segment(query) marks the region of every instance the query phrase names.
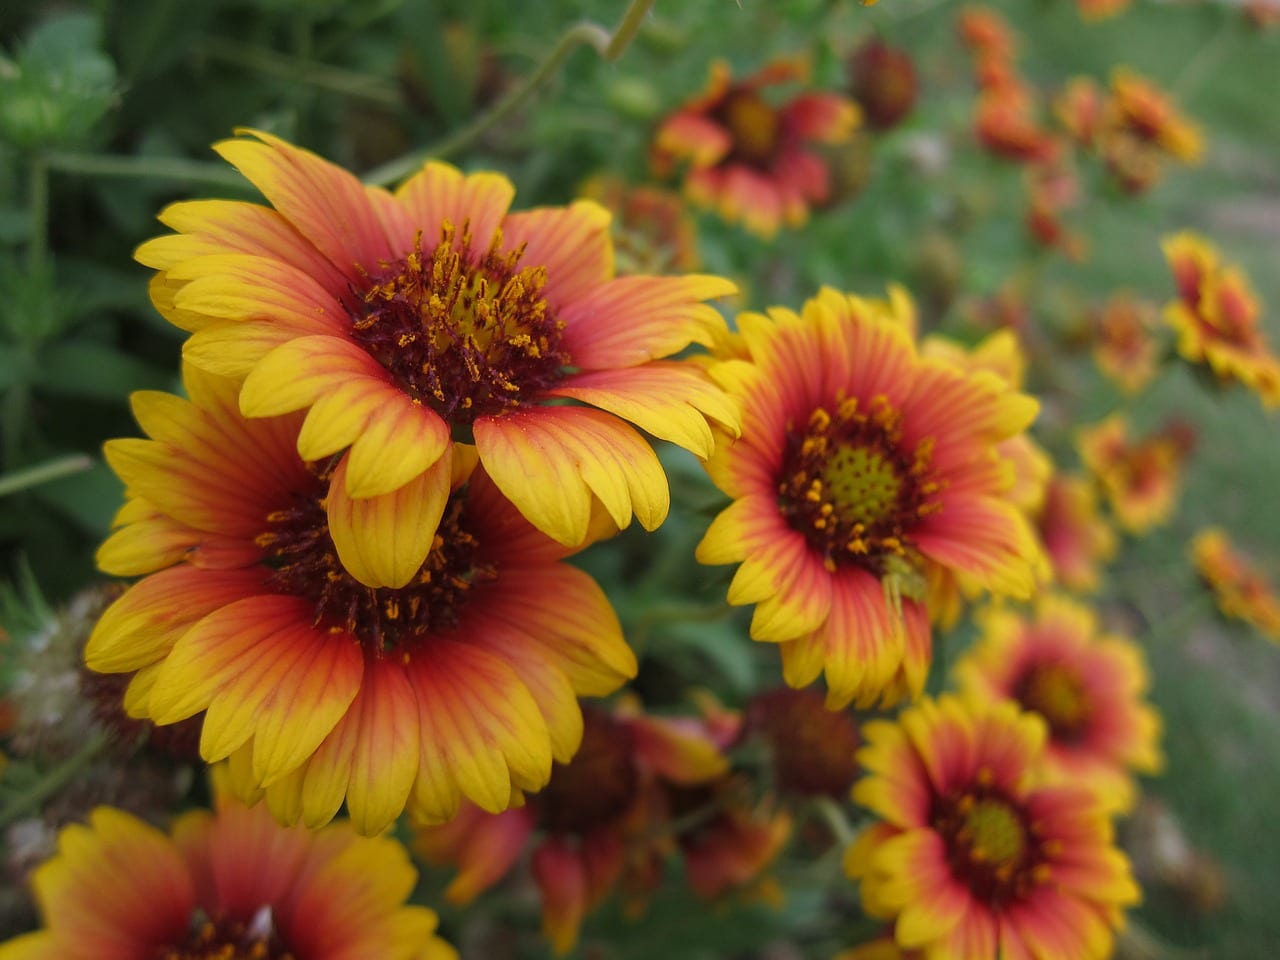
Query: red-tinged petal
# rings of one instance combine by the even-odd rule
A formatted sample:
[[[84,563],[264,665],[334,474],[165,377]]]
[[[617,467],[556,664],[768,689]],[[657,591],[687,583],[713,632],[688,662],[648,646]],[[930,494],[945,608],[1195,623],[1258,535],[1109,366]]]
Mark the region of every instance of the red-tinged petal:
[[[856,104],[844,97],[835,94],[820,92],[807,92],[794,97],[782,110],[782,120],[791,135],[798,139],[829,143],[839,143],[848,138],[859,124],[860,112]]]
[[[865,571],[852,567],[838,570],[832,577],[832,599],[829,617],[818,633],[825,648],[825,673],[828,687],[827,706],[833,709],[842,708],[856,699],[862,707],[878,700],[888,681],[901,662],[904,642],[904,627],[898,615],[888,607],[880,581]]]
[[[714,419],[732,432],[736,432],[738,417],[737,405],[709,380],[701,368],[686,363],[654,362],[631,368],[578,375],[567,379],[548,392],[552,395],[572,398],[607,411],[632,422],[654,436],[676,444],[704,459],[711,456],[715,443],[707,418]]]
[[[485,619],[501,620],[509,627],[526,634],[540,655],[565,674],[578,696],[605,696],[615,691],[627,679],[635,676],[637,665],[634,653],[624,640],[617,616],[600,586],[585,572],[563,564],[548,564],[521,570],[519,574],[521,589],[501,591],[484,609]],[[484,631],[486,625],[484,620],[477,622],[476,632]]]
[[[919,549],[933,561],[971,576],[988,589],[999,594],[1023,598],[1029,597],[1035,585],[1034,570],[1027,561],[1035,556],[1034,540],[1023,515],[1010,504],[996,501],[992,498],[952,500],[939,513],[925,518],[913,537]]]
[[[396,190],[395,197],[424,232],[423,243],[429,250],[440,238],[441,226],[447,221],[456,229],[460,240],[464,225],[468,225],[475,247],[487,248],[491,238],[503,221],[515,192],[513,184],[503,175],[487,172],[465,175],[451,165],[437,162],[429,162]]]
[[[510,214],[503,223],[504,248],[512,250],[525,246],[520,263],[524,266],[546,268],[547,280],[543,293],[553,311],[574,303],[613,277],[614,263],[609,211],[593,201],[579,200],[566,207],[548,207]]]
[[[173,565],[181,560],[203,538],[201,533],[167,516],[142,499],[130,499],[117,513],[113,521],[114,532],[98,549],[94,559],[99,569],[111,575],[123,577],[141,576]]]
[[[603,370],[635,366],[648,361],[668,357],[695,342],[711,347],[724,332],[724,318],[712,307],[699,301],[735,294],[737,287],[729,281],[715,276],[691,275],[677,278],[634,276],[612,279],[563,309],[559,318],[566,323],[563,343],[575,366],[584,371]]]
[[[787,530],[771,544],[766,558],[763,550],[752,555],[739,569],[730,587],[728,598],[731,604],[741,603],[748,594],[744,582],[748,572],[758,565],[772,581],[772,592],[758,601],[751,621],[750,634],[754,640],[773,642],[789,640],[817,631],[826,620],[831,609],[833,585],[832,577],[802,537]]]
[[[564,840],[549,838],[534,852],[531,862],[532,873],[542,895],[543,907],[543,934],[551,943],[553,950],[559,957],[569,952],[576,943],[585,914],[588,895],[586,869],[580,857]]]
[[[405,252],[392,245],[365,188],[353,175],[314,154],[260,131],[243,131],[258,140],[242,139],[222,141],[214,146],[215,151],[235,167],[262,192],[269,202],[305,237],[354,284],[363,284],[366,270],[374,268],[379,262],[391,260]]]
[[[535,825],[534,811],[531,807],[513,808],[497,815],[486,814],[470,807],[473,813],[468,823],[469,828],[456,855],[459,872],[445,891],[445,897],[449,902],[461,905],[467,905],[480,893],[490,888],[509,872],[522,856]]]
[[[476,420],[473,431],[481,462],[497,487],[535,527],[565,546],[576,546],[586,539],[590,525],[593,493],[620,528],[628,525],[633,511],[645,529],[654,530],[665,518],[670,503],[665,474],[652,449],[633,429],[603,411],[573,407],[540,407]]]
[[[240,409],[247,417],[268,417],[290,412],[309,406],[350,379],[359,378],[370,381],[369,389],[384,388],[389,399],[391,392],[400,392],[391,382],[389,375],[372,356],[350,341],[334,336],[309,336],[292,340],[278,347],[260,361],[246,380],[240,394]]]
[[[183,345],[182,351],[184,359],[199,368],[220,376],[242,380],[246,378],[260,360],[272,351],[291,340],[316,333],[315,328],[305,329],[264,319],[215,323],[201,328],[191,335]]]
[[[449,427],[436,413],[402,394],[398,394],[392,402],[386,403],[376,416],[370,417],[365,428],[355,440],[344,462],[346,469],[345,490],[351,498],[375,497],[398,489],[434,466],[446,452],[450,443]]]
[[[169,269],[166,276],[172,281],[187,281],[174,295],[174,304],[178,309],[209,317],[234,321],[267,320],[285,325],[301,333],[340,335],[349,327],[349,318],[337,299],[311,277],[272,258],[230,253],[221,253],[191,259]]]
[[[174,203],[164,209],[157,218],[178,234],[154,239],[141,245],[135,253],[135,259],[148,266],[164,270],[194,256],[231,251],[276,259],[315,279],[327,290],[342,291],[347,288],[347,278],[277,211],[262,205],[240,201],[203,200]]]
[[[261,586],[262,574],[255,570],[206,571],[179,566],[149,576],[132,586],[105,611],[94,626],[85,650],[86,665],[92,670],[105,673],[131,672],[155,663],[167,655],[175,642],[190,626],[209,613],[254,593]]]
[[[418,573],[429,553],[448,499],[451,465],[447,454],[438,458],[430,468],[391,493],[355,500],[348,495],[347,475],[349,456],[340,461],[332,477],[326,504],[329,532],[340,560],[349,574],[368,586],[402,588]]]
[[[948,949],[957,957],[997,957],[998,927],[996,919],[987,907],[972,902],[962,920],[954,926],[944,940]]]
[[[401,663],[386,659],[373,659],[367,666],[365,680],[351,714],[359,716],[359,727],[351,760],[351,776],[347,791],[347,802],[352,824],[363,835],[376,835],[387,829],[403,811],[419,769],[420,746],[418,722],[419,705],[417,695]]]
[[[694,112],[681,112],[667,120],[657,132],[655,139],[657,149],[678,158],[687,158],[695,170],[714,166],[728,155],[733,145],[733,139],[729,131],[705,115]]]
[[[724,774],[728,768],[728,762],[703,726],[693,723],[683,723],[678,720],[655,717],[636,716],[627,722],[634,737],[637,756],[646,764],[666,779],[674,783],[688,785],[704,783]]]
[[[152,697],[151,716],[158,723],[173,723],[193,715],[203,709],[231,683],[265,655],[271,660],[287,652],[290,645],[304,647],[310,638],[296,634],[300,628],[312,633],[310,605],[299,598],[276,595],[261,595],[239,600],[215,610],[186,631],[170,652],[164,663]]]
[[[74,945],[86,944],[96,948],[85,955],[122,958],[146,956],[185,937],[194,905],[194,888],[178,854],[167,837],[128,813],[100,806],[91,813],[88,825],[73,824],[63,829],[58,838],[59,855],[35,870],[32,883],[41,911],[57,932],[58,939]]]

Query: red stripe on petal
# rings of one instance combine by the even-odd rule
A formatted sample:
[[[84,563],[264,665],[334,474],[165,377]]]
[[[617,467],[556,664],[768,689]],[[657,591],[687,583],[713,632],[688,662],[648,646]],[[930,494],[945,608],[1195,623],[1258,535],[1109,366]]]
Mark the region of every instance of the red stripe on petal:
[[[573,303],[613,277],[614,269],[613,249],[609,227],[611,217],[608,210],[596,203],[582,200],[565,207],[550,207],[515,213],[508,216],[503,225],[504,249],[513,250],[524,244],[523,267],[545,267],[548,281],[542,293],[554,312]]]

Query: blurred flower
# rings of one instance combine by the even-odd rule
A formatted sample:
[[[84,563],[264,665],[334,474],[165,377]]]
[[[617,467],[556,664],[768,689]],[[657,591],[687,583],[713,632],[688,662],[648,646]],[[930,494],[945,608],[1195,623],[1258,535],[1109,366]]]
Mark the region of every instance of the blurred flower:
[[[1039,535],[1052,564],[1055,582],[1075,592],[1095,592],[1101,585],[1101,565],[1113,558],[1118,548],[1117,537],[1111,525],[1099,514],[1096,488],[1087,478],[1056,473],[1049,481],[1044,504],[1037,521]]]
[[[721,748],[738,730],[736,717],[727,731],[704,719],[645,716],[630,702],[614,714],[586,708],[582,748],[569,763],[556,765],[545,791],[530,797],[525,807],[492,816],[469,804],[452,823],[418,830],[413,846],[429,863],[458,865],[459,872],[445,892],[446,899],[463,905],[502,879],[515,866],[534,831],[542,833],[532,853],[531,868],[543,900],[543,932],[559,955],[575,946],[584,917],[621,886],[628,913],[639,913],[647,896],[662,881],[664,857],[679,848],[685,856],[691,884],[698,895],[711,898],[752,880],[775,854],[785,835],[785,818],[760,816],[733,799],[734,783]]]
[[[891,935],[873,940],[837,954],[834,960],[923,960],[923,955],[920,951],[902,949]]]
[[[1076,0],[1078,11],[1082,20],[1089,22],[1096,22],[1111,18],[1118,15],[1129,7],[1133,0]]]
[[[1032,237],[1045,248],[1059,250],[1069,259],[1077,262],[1084,259],[1087,251],[1086,239],[1064,223],[1061,214],[1077,204],[1079,199],[1079,184],[1073,170],[1059,162],[1046,162],[1028,168],[1025,178],[1028,196],[1027,228]]]
[[[1154,146],[1166,154],[1185,163],[1198,163],[1203,151],[1203,140],[1199,128],[1184,116],[1173,102],[1172,98],[1153,83],[1125,66],[1113,69],[1110,82],[1110,96],[1104,108],[1104,138],[1131,137]]]
[[[665,519],[667,480],[650,446],[626,421],[706,456],[709,451],[708,415],[732,424],[733,410],[696,367],[660,359],[716,335],[724,320],[701,300],[734,292],[731,282],[708,276],[615,278],[607,211],[590,201],[508,214],[514,187],[497,173],[463,174],[447,164],[431,162],[393,193],[363,185],[347,171],[270,135],[256,132],[214,147],[264,193],[273,207],[231,200],[173,204],[160,218],[178,232],[141,245],[136,257],[159,272],[151,284],[153,303],[169,321],[193,334],[183,349],[188,361],[209,372],[245,380],[239,408],[253,418],[307,411],[297,448],[303,459],[316,462],[338,455],[343,484],[328,491],[332,509],[391,512],[404,499],[421,503],[424,533],[409,541],[386,538],[373,524],[356,524],[339,552],[348,571],[366,586],[404,588],[426,559],[431,523],[443,510],[455,433],[473,441],[492,481],[535,527],[569,547],[583,542],[595,499],[604,503],[620,528],[635,514],[649,530]]]
[[[974,124],[975,133],[980,143],[992,153],[1013,161],[1028,163],[1040,163],[1052,160],[1057,156],[1059,149],[1058,141],[1036,119],[1034,101],[1018,93],[998,90],[981,94],[975,107]]]
[[[619,177],[602,173],[586,182],[579,191],[582,197],[598,202],[613,213],[612,232],[617,262],[629,272],[633,270],[655,273],[695,270],[699,263],[695,226],[684,202],[678,195],[658,187],[629,184]]]
[[[904,50],[890,47],[878,39],[873,39],[860,47],[847,61],[851,92],[861,108],[869,127],[878,131],[888,130],[898,125],[912,111],[917,95],[917,76],[912,57]]]
[[[858,755],[868,773],[854,788],[854,799],[884,819],[866,830],[848,850],[845,868],[860,882],[863,907],[871,916],[895,920],[894,933],[898,946],[948,958],[1037,957],[1058,960],[1101,960],[1110,955],[1114,930],[1123,923],[1122,909],[1137,902],[1140,895],[1125,857],[1114,847],[1111,821],[1097,798],[1086,789],[1040,786],[1034,778],[1045,747],[1044,721],[1006,701],[990,707],[944,695],[903,711],[896,723],[873,721],[863,725],[868,744]]]
[[[853,718],[846,710],[826,710],[823,696],[815,690],[794,690],[785,686],[756,693],[746,706],[744,736],[760,737],[768,747],[773,783],[781,793],[800,797],[823,796],[842,799],[851,787],[858,771],[855,754],[858,744],[857,728]]]
[[[97,558],[105,572],[142,577],[101,617],[85,649],[87,666],[104,673],[137,672],[124,698],[128,713],[167,725],[204,712],[201,751],[210,763],[231,756],[231,786],[249,801],[265,787],[268,804],[280,820],[318,826],[332,818],[345,799],[357,829],[370,834],[384,830],[408,806],[415,817],[437,822],[454,816],[462,794],[491,811],[501,810],[547,782],[553,757],[566,761],[578,747],[582,724],[575,696],[609,693],[636,669],[605,595],[588,575],[559,561],[571,551],[538,532],[519,515],[470,456],[453,456],[451,471],[429,473],[442,488],[439,521],[413,496],[362,502],[332,497],[346,470],[345,460],[306,464],[295,451],[302,415],[247,420],[239,412],[236,383],[187,366],[184,383],[191,401],[154,391],[134,394],[134,413],[152,439],[112,440],[106,458],[124,481],[128,498]],[[366,587],[345,571],[337,556],[352,527],[364,525],[396,551],[428,557],[412,580],[400,589]]]
[[[1157,372],[1161,350],[1160,344],[1153,335],[1155,312],[1154,306],[1127,293],[1119,293],[1112,296],[1097,313],[1094,325],[1093,358],[1099,369],[1125,393],[1130,395],[1140,392]]]
[[[1102,90],[1091,77],[1079,76],[1071,79],[1053,102],[1053,113],[1074,143],[1085,148],[1090,148],[1094,145],[1102,124],[1104,104]]]
[[[1254,391],[1268,409],[1280,406],[1280,359],[1270,350],[1261,323],[1261,307],[1245,273],[1233,266],[1220,264],[1215,251],[1206,240],[1188,231],[1164,238],[1162,245],[1179,293],[1179,300],[1166,304],[1162,318],[1177,334],[1177,352],[1191,364],[1206,364],[1222,384],[1237,381]]]
[[[988,608],[979,619],[983,635],[954,666],[962,692],[981,701],[1008,699],[1043,718],[1049,730],[1043,763],[1046,783],[1089,787],[1118,813],[1132,809],[1137,794],[1130,771],[1156,774],[1164,763],[1158,744],[1161,727],[1159,713],[1143,698],[1151,682],[1141,649],[1128,637],[1101,633],[1094,613],[1087,606],[1053,594],[1040,595],[1032,620],[1009,609]]]
[[[1215,527],[1202,530],[1192,541],[1192,557],[1197,571],[1213,592],[1223,616],[1244,620],[1275,642],[1280,643],[1280,592],[1254,563],[1234,546],[1224,530]]]
[[[978,5],[969,5],[962,10],[957,20],[957,28],[963,42],[978,56],[1009,60],[1015,55],[1017,46],[1016,36],[1002,15],[991,8]]]
[[[1194,443],[1194,437],[1186,425],[1173,424],[1140,440],[1129,440],[1129,421],[1121,414],[1115,414],[1098,424],[1078,432],[1078,443],[1081,455],[1086,466],[1098,481],[1120,526],[1130,533],[1140,535],[1167,521],[1175,508],[1181,485],[1183,465]]]
[[[1021,512],[1005,498],[1013,479],[1012,466],[997,452],[999,444],[1024,430],[1036,414],[1037,404],[991,372],[967,373],[949,362],[921,358],[908,331],[861,300],[826,287],[797,314],[781,307],[737,317],[747,359],[735,356],[711,366],[711,374],[744,403],[743,436],[720,444],[706,466],[715,484],[735,501],[715,519],[696,551],[700,563],[741,563],[727,594],[733,605],[756,604],[750,636],[780,645],[787,684],[803,687],[825,672],[829,705],[891,703],[921,690],[930,660],[928,577],[933,570],[960,571],[985,590],[1026,597],[1032,587],[1033,538]]]
[[[812,91],[799,94],[778,107],[765,100],[762,90],[782,83],[806,83],[810,72],[804,58],[780,59],[744,80],[733,82],[727,62],[712,63],[708,89],[666,120],[655,133],[654,162],[662,173],[678,162],[687,162],[684,191],[695,202],[714,209],[729,222],[741,221],[751,232],[770,238],[782,224],[797,227],[806,221],[810,206],[828,199],[830,171],[821,156],[810,148],[811,143],[839,143],[848,139],[861,120],[857,105],[838,94]]]
[[[68,960],[72,958],[283,958],[313,960],[366,957],[384,960],[457,960],[455,950],[435,935],[436,916],[429,908],[404,903],[415,887],[416,874],[404,849],[391,838],[362,838],[345,822],[334,823],[317,834],[278,826],[264,809],[246,809],[220,796],[216,813],[198,811],[182,816],[168,836],[125,812],[106,806],[95,809],[86,825],[74,824],[61,830],[58,855],[35,871],[33,883],[46,928],[0,946],[0,955],[28,960]]]

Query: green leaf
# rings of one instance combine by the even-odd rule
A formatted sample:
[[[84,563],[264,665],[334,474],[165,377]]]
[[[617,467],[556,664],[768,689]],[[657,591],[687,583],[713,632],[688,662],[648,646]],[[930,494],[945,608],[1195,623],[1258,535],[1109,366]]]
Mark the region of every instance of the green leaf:
[[[167,385],[166,373],[111,346],[90,342],[73,340],[50,345],[42,351],[35,382],[36,386],[58,394],[105,400],[121,401],[135,389],[162,388]]]

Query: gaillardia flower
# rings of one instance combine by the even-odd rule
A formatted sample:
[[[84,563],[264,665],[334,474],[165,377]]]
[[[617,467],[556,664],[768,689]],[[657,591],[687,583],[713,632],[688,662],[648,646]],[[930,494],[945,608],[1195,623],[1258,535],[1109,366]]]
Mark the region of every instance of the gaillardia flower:
[[[377,834],[408,807],[417,818],[437,822],[454,816],[462,795],[494,812],[547,783],[553,759],[571,758],[582,734],[576,696],[610,693],[636,670],[606,597],[590,576],[558,561],[571,552],[523,520],[463,446],[451,458],[453,476],[442,477],[442,512],[434,518],[414,499],[346,500],[329,494],[344,478],[346,461],[304,462],[295,449],[303,415],[249,419],[240,414],[236,382],[186,366],[188,400],[153,391],[134,394],[134,413],[151,439],[113,440],[106,445],[107,459],[126,484],[127,500],[97,558],[103,571],[122,576],[145,575],[105,612],[87,643],[85,662],[100,673],[135,673],[124,700],[128,713],[167,725],[204,712],[200,752],[210,763],[231,756],[231,787],[250,801],[263,789],[278,818],[318,826],[333,817],[345,799],[358,830]],[[339,546],[359,524],[372,529],[391,551],[427,556],[409,583],[399,588],[370,588],[350,575],[339,560]]]
[[[655,135],[655,164],[663,172],[677,162],[688,162],[683,188],[692,201],[715,209],[728,222],[742,221],[749,230],[763,236],[773,236],[781,225],[798,226],[805,222],[811,205],[828,199],[830,174],[826,162],[810,146],[815,143],[839,143],[849,138],[861,119],[857,105],[841,95],[822,92],[804,92],[776,107],[763,96],[762,89],[785,83],[804,83],[808,78],[808,63],[802,58],[778,60],[746,79],[734,82],[726,61],[713,62],[708,89],[664,122]]]
[[[1197,571],[1213,592],[1223,615],[1229,618],[1238,618],[1253,626],[1274,642],[1280,643],[1280,593],[1253,561],[1232,544],[1225,531],[1219,528],[1207,528],[1195,536],[1191,546],[1192,556]]]
[[[331,509],[388,512],[394,500],[420,503],[419,525],[441,515],[454,440],[472,440],[492,481],[534,526],[569,547],[586,538],[594,499],[601,502],[620,528],[635,514],[647,529],[663,521],[669,504],[666,478],[649,445],[627,421],[706,457],[710,451],[709,416],[733,429],[734,411],[694,365],[663,360],[694,342],[709,343],[724,321],[704,299],[734,292],[733,284],[715,277],[615,277],[608,213],[592,201],[509,214],[513,185],[496,173],[463,174],[447,164],[429,163],[393,194],[369,186],[315,155],[262,132],[215,146],[273,205],[229,201],[182,202],[165,209],[160,219],[178,232],[143,244],[136,258],[159,271],[152,283],[152,300],[167,320],[192,333],[184,357],[207,372],[245,380],[239,407],[251,418],[307,411],[297,450],[308,463],[340,455]],[[338,553],[353,577],[370,587],[405,587],[424,563],[429,536],[395,549],[369,524],[356,524]]]
[[[791,686],[805,686],[825,671],[829,706],[890,702],[921,690],[930,659],[929,586],[943,574],[962,573],[973,585],[998,593],[1025,597],[1032,588],[1036,546],[1024,515],[1007,498],[1015,470],[997,447],[1028,427],[1038,405],[991,371],[968,372],[951,362],[920,357],[906,326],[855,298],[827,288],[797,313],[781,308],[738,316],[741,340],[711,369],[712,376],[743,402],[743,435],[735,442],[725,437],[706,466],[715,484],[735,501],[715,519],[696,550],[703,564],[741,563],[727,592],[730,604],[755,604],[751,637],[780,644],[785,677]]]
[[[1137,794],[1129,771],[1156,774],[1164,762],[1158,744],[1161,725],[1158,713],[1144,699],[1150,680],[1141,649],[1128,637],[1102,633],[1092,610],[1063,596],[1040,595],[1032,619],[1008,609],[989,608],[980,617],[982,636],[954,667],[962,691],[980,701],[1008,699],[1043,718],[1049,732],[1043,761],[1046,783],[1075,784],[1093,789],[1112,810],[1130,811]]]
[[[1139,901],[1127,859],[1114,847],[1111,820],[1100,800],[1085,788],[1040,786],[1036,780],[1046,734],[1044,722],[1007,701],[989,706],[945,696],[902,711],[897,722],[873,721],[862,727],[868,744],[858,755],[868,774],[854,787],[853,798],[882,817],[847,850],[846,869],[861,885],[862,906],[872,916],[894,921],[894,938],[903,949],[918,949],[931,960],[973,960],[997,957],[1042,960],[1103,960],[1111,954],[1114,930],[1123,923],[1122,909]]]
[[[1141,391],[1157,372],[1161,347],[1153,333],[1155,314],[1154,306],[1127,293],[1114,294],[1097,312],[1094,324],[1093,358],[1099,369],[1126,394],[1134,394]]]
[[[278,826],[263,808],[247,809],[221,796],[217,812],[197,811],[181,816],[169,835],[111,806],[94,809],[87,825],[73,824],[60,831],[58,854],[34,871],[33,884],[46,928],[0,945],[2,960],[191,960],[249,958],[253,960],[457,960],[457,951],[435,935],[436,916],[429,908],[405,904],[418,878],[404,848],[390,837],[361,838],[347,822],[335,822],[318,833]]]
[[[1177,352],[1189,363],[1207,365],[1221,383],[1239,382],[1255,392],[1267,408],[1280,407],[1280,360],[1269,347],[1261,323],[1261,307],[1244,273],[1235,267],[1220,264],[1215,249],[1204,239],[1188,231],[1164,238],[1162,245],[1180,297],[1164,306],[1163,320],[1177,333]]]
[[[1114,414],[1098,424],[1079,431],[1078,444],[1083,463],[1097,480],[1119,525],[1129,533],[1140,535],[1167,521],[1175,509],[1181,488],[1184,463],[1194,444],[1194,436],[1187,424],[1173,423],[1140,439],[1130,439],[1130,421],[1122,414]]]

